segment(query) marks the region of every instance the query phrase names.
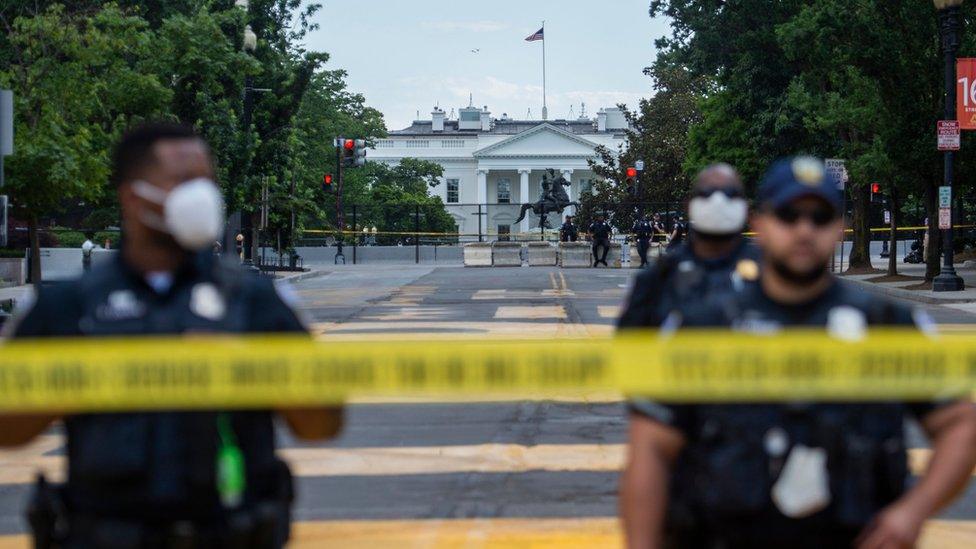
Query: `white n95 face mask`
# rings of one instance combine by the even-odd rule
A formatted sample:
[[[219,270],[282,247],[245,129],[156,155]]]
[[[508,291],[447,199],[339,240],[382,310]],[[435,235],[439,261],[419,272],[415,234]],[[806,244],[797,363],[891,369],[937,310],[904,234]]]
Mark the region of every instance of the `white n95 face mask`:
[[[718,236],[725,235],[730,235],[740,232],[745,228],[748,212],[748,205],[745,199],[737,197],[732,198],[720,191],[714,191],[707,197],[695,197],[689,201],[689,218],[693,230],[699,233]]]
[[[163,219],[153,215],[143,215],[142,221],[151,227],[170,234],[181,247],[189,251],[199,251],[211,246],[221,236],[224,222],[224,203],[219,189],[213,181],[207,178],[197,178],[178,185],[168,193],[145,181],[135,181],[133,189],[137,195],[149,201],[163,206]]]

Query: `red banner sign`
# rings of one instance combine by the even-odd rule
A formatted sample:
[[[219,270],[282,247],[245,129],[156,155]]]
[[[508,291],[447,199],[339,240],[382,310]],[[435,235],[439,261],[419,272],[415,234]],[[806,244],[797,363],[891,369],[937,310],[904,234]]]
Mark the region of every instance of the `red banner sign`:
[[[959,58],[957,62],[957,117],[962,130],[976,130],[976,58]]]

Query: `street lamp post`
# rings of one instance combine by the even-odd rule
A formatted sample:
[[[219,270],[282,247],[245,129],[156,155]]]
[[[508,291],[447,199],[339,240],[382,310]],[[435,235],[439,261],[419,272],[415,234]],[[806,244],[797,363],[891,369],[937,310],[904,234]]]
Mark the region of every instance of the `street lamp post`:
[[[246,74],[243,93],[243,114],[242,118],[246,148],[249,148],[253,109],[253,96],[254,92],[252,76]],[[243,264],[249,267],[253,265],[252,255],[253,239],[252,219],[246,208],[246,204],[242,204],[241,213],[241,229],[244,236],[244,246]],[[244,28],[243,41],[243,50],[252,55],[257,46],[257,37],[249,24]]]
[[[956,55],[960,40],[960,6],[964,0],[932,0],[938,12],[939,28],[945,61],[945,120],[956,120],[955,110],[956,106]],[[948,228],[944,230],[943,243],[943,265],[940,273],[933,281],[933,291],[939,292],[948,291],[960,291],[964,289],[963,279],[956,273],[953,263],[953,239],[952,218]],[[954,173],[954,151],[944,151],[944,186],[952,188]]]

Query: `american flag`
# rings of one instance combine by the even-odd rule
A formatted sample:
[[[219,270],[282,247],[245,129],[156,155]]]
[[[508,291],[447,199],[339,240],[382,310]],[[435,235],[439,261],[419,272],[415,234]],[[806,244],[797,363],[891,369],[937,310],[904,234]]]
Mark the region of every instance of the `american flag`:
[[[525,40],[530,42],[544,40],[544,28],[540,28],[537,32],[527,37]]]

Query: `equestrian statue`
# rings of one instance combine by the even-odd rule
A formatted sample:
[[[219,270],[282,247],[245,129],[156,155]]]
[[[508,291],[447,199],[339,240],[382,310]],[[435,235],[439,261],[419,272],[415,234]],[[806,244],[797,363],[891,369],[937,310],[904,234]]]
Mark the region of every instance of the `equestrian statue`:
[[[522,204],[520,214],[515,223],[519,223],[525,218],[526,212],[530,210],[536,215],[540,216],[539,226],[542,231],[550,227],[547,218],[548,213],[562,213],[567,206],[580,206],[579,202],[570,201],[568,194],[565,188],[570,186],[570,182],[561,175],[557,178],[554,169],[547,169],[548,175],[543,175],[541,196],[537,202]],[[551,183],[549,177],[553,177]]]

